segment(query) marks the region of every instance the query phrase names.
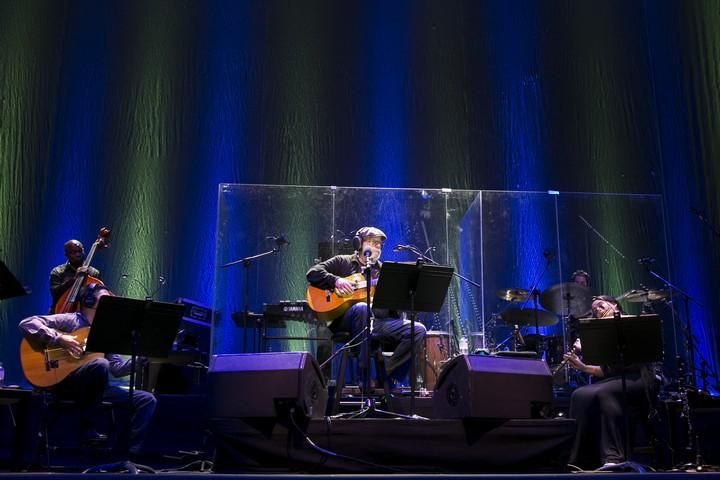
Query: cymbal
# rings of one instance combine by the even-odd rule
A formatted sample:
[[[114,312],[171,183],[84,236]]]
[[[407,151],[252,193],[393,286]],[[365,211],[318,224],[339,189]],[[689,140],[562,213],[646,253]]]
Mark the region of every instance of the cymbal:
[[[530,291],[523,289],[502,289],[497,291],[497,296],[502,300],[513,302],[524,301],[528,298]]]
[[[554,285],[545,290],[540,296],[540,304],[546,309],[560,315],[572,315],[576,317],[582,316],[588,313],[591,309],[592,295],[591,291],[588,287],[572,282],[568,282]]]
[[[500,314],[499,317],[506,323],[513,325],[520,325],[535,326],[537,312],[538,326],[550,326],[556,324],[558,320],[557,316],[552,313],[545,310],[529,308],[519,309],[521,308],[509,308]]]
[[[670,296],[670,290],[658,290],[634,289],[625,293],[618,298],[619,301],[625,301],[633,303],[639,303],[656,302],[664,299]]]

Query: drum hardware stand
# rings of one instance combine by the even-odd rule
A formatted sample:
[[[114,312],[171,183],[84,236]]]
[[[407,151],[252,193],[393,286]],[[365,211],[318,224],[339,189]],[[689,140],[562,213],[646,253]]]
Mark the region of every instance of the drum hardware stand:
[[[517,352],[518,350],[518,346],[524,346],[525,342],[521,332],[521,329],[518,324],[514,324],[513,327],[512,333],[500,343],[495,346],[496,351],[506,343],[512,340],[512,351]]]
[[[239,264],[243,264],[244,280],[244,284],[243,301],[244,305],[243,314],[243,353],[248,353],[248,328],[250,312],[249,311],[249,269],[253,261],[261,258],[270,255],[280,252],[282,247],[289,244],[284,235],[274,237],[267,237],[266,240],[274,240],[276,246],[270,250],[262,253],[246,257],[221,265],[221,268],[227,268]]]
[[[690,462],[675,466],[672,471],[719,471],[717,466],[704,464],[700,446],[700,436],[695,431],[692,420],[692,410],[688,394],[691,390],[695,390],[695,386],[688,384],[687,380],[688,376],[685,373],[685,365],[680,356],[676,356],[676,360],[678,364],[678,389],[681,406],[681,411],[680,416],[685,422],[687,430],[687,444],[684,449],[686,455],[694,458],[694,462]]]
[[[546,261],[543,269],[536,277],[530,289],[529,289],[530,294],[521,305],[519,309],[524,309],[526,306],[531,295],[533,300],[535,327],[535,334],[539,337],[540,336],[539,327],[538,298],[540,293],[537,288],[541,280],[544,276],[555,257],[552,252],[546,251],[543,255]]]

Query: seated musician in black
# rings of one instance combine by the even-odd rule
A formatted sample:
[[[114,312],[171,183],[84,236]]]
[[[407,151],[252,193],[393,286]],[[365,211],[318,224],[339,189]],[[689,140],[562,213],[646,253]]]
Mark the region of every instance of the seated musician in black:
[[[576,435],[569,463],[585,469],[590,469],[602,466],[610,467],[625,461],[624,448],[625,427],[624,422],[621,370],[618,366],[584,364],[579,355],[571,352],[564,356],[571,366],[599,380],[594,383],[577,388],[571,396],[569,417],[576,419],[577,425]],[[626,383],[628,407],[652,407],[651,399],[657,392],[658,382],[655,376],[654,365],[634,364],[626,367]],[[592,313],[595,318],[612,318],[617,313],[622,313],[621,307],[615,298],[608,296],[593,297]],[[577,339],[575,346],[577,351],[581,351],[581,342]]]
[[[341,295],[350,295],[354,290],[353,284],[345,278],[353,274],[362,272],[367,268],[372,268],[372,277],[377,278],[381,264],[379,260],[386,236],[380,229],[373,227],[363,227],[356,232],[355,253],[351,255],[338,255],[313,266],[305,275],[310,284],[321,289],[332,290]],[[402,381],[409,371],[411,355],[411,321],[401,319],[393,312],[381,311],[376,308],[373,312],[374,318],[372,325],[372,338],[377,340],[382,344],[390,344],[395,346],[392,356],[386,360],[385,367],[387,373],[393,380]],[[329,327],[333,333],[349,332],[353,337],[364,329],[368,312],[367,302],[356,302],[341,315],[333,320]],[[416,353],[423,344],[426,330],[422,324],[416,322],[414,339]],[[367,356],[366,341],[361,345],[360,368],[365,369]],[[363,379],[367,373],[362,372]]]
[[[120,386],[109,385],[109,375],[120,377],[130,374],[131,362],[116,354],[107,353],[82,365],[57,384],[49,389],[56,400],[71,400],[77,403],[83,414],[79,431],[81,441],[98,441],[107,440],[106,436],[95,431],[92,419],[101,402],[106,401],[116,404],[126,405],[130,404],[128,391]],[[74,356],[81,357],[85,349],[71,333],[81,328],[92,326],[98,302],[101,297],[110,293],[104,285],[92,283],[80,289],[78,297],[81,308],[79,312],[28,317],[20,322],[19,327],[24,337],[38,346],[54,346],[61,347]],[[156,399],[151,393],[135,389],[130,408],[130,420],[127,450],[130,454],[139,454],[146,431],[155,409]]]
[[[85,257],[84,248],[81,242],[77,240],[71,239],[64,243],[64,254],[68,261],[57,266],[51,270],[49,279],[52,302],[50,313],[53,313],[56,304],[65,291],[67,291],[73,284],[78,275],[86,273],[95,278],[100,279],[100,272],[92,266],[84,267],[83,262]]]

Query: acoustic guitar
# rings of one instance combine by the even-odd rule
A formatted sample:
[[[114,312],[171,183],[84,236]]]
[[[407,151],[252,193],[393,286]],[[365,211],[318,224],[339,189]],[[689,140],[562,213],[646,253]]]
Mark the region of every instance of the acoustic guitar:
[[[30,384],[39,388],[45,388],[54,386],[60,382],[77,369],[95,359],[103,356],[103,353],[85,353],[79,357],[75,357],[59,346],[50,346],[40,347],[23,338],[20,345],[20,361],[22,370],[25,377]],[[71,333],[84,348],[87,342],[90,327],[83,327]]]
[[[322,289],[309,285],[306,292],[306,299],[310,308],[317,313],[317,319],[330,323],[336,318],[342,315],[354,304],[366,300],[367,293],[366,288],[367,283],[362,273],[356,273],[343,278],[353,284],[353,292],[348,295],[341,295],[332,290]],[[371,300],[375,290],[377,279],[372,279],[370,292]]]

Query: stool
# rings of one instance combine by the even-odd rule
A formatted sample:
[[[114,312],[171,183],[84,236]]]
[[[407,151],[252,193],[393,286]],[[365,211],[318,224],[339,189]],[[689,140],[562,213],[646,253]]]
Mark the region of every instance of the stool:
[[[55,400],[49,392],[42,392],[43,406],[41,429],[39,433],[43,438],[42,447],[47,468],[52,468],[52,453],[62,451],[80,453],[82,458],[86,459],[88,453],[103,454],[110,454],[115,443],[112,435],[117,428],[113,403],[102,401],[95,419],[108,434],[108,440],[95,445],[85,444],[70,436],[78,433],[78,424],[82,417],[82,413],[77,403],[71,400]],[[94,458],[91,460],[100,460],[103,458]],[[70,435],[62,435],[68,431]]]
[[[349,358],[352,363],[351,373],[353,381],[356,380],[356,372],[358,353],[357,348],[346,348],[340,353],[339,367],[337,364],[336,359],[332,361],[331,375],[335,380],[335,395],[332,407],[329,413],[335,415],[338,411],[343,389],[346,383],[346,372]],[[338,349],[347,343],[351,338],[350,332],[339,332],[332,335],[331,339],[332,345],[332,355],[335,355]]]
[[[336,371],[332,373],[335,379],[335,394],[332,406],[329,414],[334,415],[338,413],[343,389],[346,383],[346,371],[349,359],[352,363],[351,369],[353,382],[359,380],[356,376],[357,372],[358,352],[359,346],[344,349],[340,355],[339,366]],[[382,346],[377,340],[371,339],[370,352],[371,358],[374,362],[377,380],[379,384],[382,384],[386,397],[389,398],[391,391],[389,377],[385,372],[385,357],[392,355],[392,352],[387,352],[383,351]],[[330,340],[333,342],[333,354],[346,343],[351,339],[351,335],[346,332],[334,333]]]

